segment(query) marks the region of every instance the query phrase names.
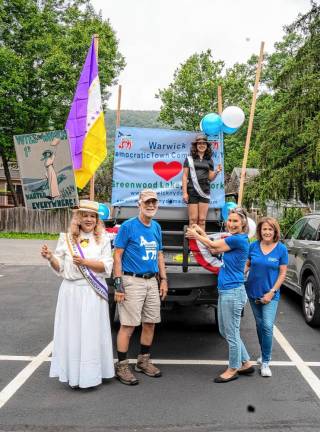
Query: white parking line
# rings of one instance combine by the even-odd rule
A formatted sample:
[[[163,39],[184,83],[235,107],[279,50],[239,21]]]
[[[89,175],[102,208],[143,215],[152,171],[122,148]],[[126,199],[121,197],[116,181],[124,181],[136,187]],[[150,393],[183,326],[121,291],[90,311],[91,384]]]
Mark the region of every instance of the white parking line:
[[[228,365],[228,360],[213,360],[203,359],[199,360],[195,359],[152,359],[154,363],[162,364],[167,365],[207,365],[211,366],[219,365]],[[31,361],[38,357],[35,356],[24,356],[4,355],[0,355],[0,361]],[[280,367],[283,366],[292,366],[296,367],[296,362],[292,361],[271,361],[270,366]],[[310,367],[320,367],[320,362],[311,362],[304,362],[304,364]],[[51,362],[51,357],[43,358],[43,362]],[[137,360],[133,358],[134,359],[129,359],[129,363],[135,364]],[[114,362],[118,362],[118,359],[114,357]],[[255,366],[258,363],[252,362]]]
[[[193,359],[195,360],[172,359],[152,359],[153,364],[154,363],[166,365],[204,365],[215,366],[228,365],[229,362],[226,360],[199,360]],[[274,361],[269,363],[272,366],[295,366],[295,363],[288,361]],[[134,364],[138,361],[135,359],[129,359],[129,362]],[[252,364],[256,365],[256,362],[252,362]],[[119,361],[116,358],[115,361]],[[320,367],[320,362],[319,365]]]
[[[289,358],[295,365],[303,377],[316,394],[320,400],[320,380],[294,349],[288,341],[276,326],[274,326],[274,336],[277,341]]]
[[[16,356],[4,355],[0,355],[0,360],[11,361],[31,361],[35,358],[37,357],[33,356]]]
[[[16,392],[35,371],[47,358],[51,354],[52,350],[53,342],[50,342],[44,350],[40,353],[9,383],[0,393],[0,410],[6,403]]]
[[[42,363],[51,361],[50,357],[52,350],[53,342],[50,342],[44,350],[36,356],[26,356],[0,355],[0,361],[31,361],[0,393],[0,410],[8,401],[19,389],[36,370]],[[320,400],[320,380],[309,367],[320,367],[320,362],[305,362],[294,349],[278,328],[274,325],[274,337],[291,361],[274,361],[270,362],[270,366],[283,366],[296,367]],[[154,363],[166,365],[216,365],[220,366],[229,364],[227,360],[208,360],[186,359],[153,359]],[[129,363],[136,363],[136,359],[130,359]]]

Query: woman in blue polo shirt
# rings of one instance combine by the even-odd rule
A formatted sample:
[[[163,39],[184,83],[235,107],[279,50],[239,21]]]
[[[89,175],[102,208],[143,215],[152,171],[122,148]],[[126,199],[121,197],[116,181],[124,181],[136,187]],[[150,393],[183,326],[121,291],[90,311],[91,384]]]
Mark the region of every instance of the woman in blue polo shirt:
[[[248,222],[246,214],[244,210],[240,208],[235,208],[230,211],[227,222],[227,229],[231,236],[223,239],[213,241],[209,239],[205,232],[196,225],[188,228],[186,236],[200,241],[209,248],[211,252],[215,254],[223,252],[223,265],[219,273],[218,282],[219,299],[218,300],[218,309],[219,329],[220,333],[227,341],[229,348],[229,364],[227,369],[220,375],[214,379],[214,382],[223,383],[231,381],[238,378],[239,374],[248,375],[254,373],[254,368],[251,364],[249,355],[243,342],[240,336],[240,330],[241,312],[247,301],[247,297],[244,285],[244,270],[246,262],[248,258],[249,247],[248,234]]]
[[[288,261],[288,254],[286,246],[280,242],[280,228],[278,223],[275,219],[268,217],[264,217],[259,222],[257,228],[257,240],[250,245],[249,256],[245,271],[249,270],[249,274],[246,286],[247,293],[256,322],[257,333],[261,350],[261,356],[256,360],[261,366],[261,375],[264,377],[271,377],[272,373],[269,366],[272,350],[273,328],[280,296],[280,288],[285,279]]]

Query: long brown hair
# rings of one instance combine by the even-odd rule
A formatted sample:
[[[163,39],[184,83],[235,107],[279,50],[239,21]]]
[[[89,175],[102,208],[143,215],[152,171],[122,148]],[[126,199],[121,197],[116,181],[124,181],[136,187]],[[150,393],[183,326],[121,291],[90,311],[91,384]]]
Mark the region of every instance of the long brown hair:
[[[211,143],[207,141],[207,136],[203,134],[200,134],[196,136],[195,141],[194,140],[191,144],[190,156],[191,155],[193,159],[195,159],[199,156],[198,153],[197,144],[200,142],[205,142],[207,146],[206,150],[204,154],[204,159],[210,160],[212,156],[212,150]]]
[[[87,212],[78,210],[74,210],[73,213],[69,228],[69,232],[71,236],[74,243],[78,243],[80,236],[80,228],[82,220],[83,214]],[[99,218],[98,214],[95,213],[96,219],[96,225],[93,231],[94,237],[96,242],[99,244],[101,240],[101,237],[104,231],[104,227],[103,223]]]

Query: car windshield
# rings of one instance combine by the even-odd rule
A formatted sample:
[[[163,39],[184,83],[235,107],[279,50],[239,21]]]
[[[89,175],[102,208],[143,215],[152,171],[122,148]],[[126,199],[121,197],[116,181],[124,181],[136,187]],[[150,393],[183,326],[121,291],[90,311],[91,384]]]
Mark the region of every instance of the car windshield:
[[[287,239],[296,239],[298,238],[300,233],[306,222],[306,220],[305,219],[301,219],[295,223],[289,230],[285,237]]]
[[[319,239],[318,234],[319,229],[320,219],[313,218],[309,218],[303,228],[299,237],[299,239],[304,240],[306,240],[315,241]]]

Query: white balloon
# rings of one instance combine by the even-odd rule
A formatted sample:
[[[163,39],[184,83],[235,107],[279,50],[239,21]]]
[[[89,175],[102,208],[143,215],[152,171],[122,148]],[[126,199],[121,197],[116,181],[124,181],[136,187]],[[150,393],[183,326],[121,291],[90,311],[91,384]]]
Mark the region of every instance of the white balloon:
[[[221,114],[221,118],[224,124],[228,127],[232,128],[236,128],[240,127],[243,123],[245,119],[245,115],[242,109],[236,106],[230,106],[226,108],[225,108]]]
[[[251,218],[248,218],[248,226],[249,230],[248,235],[249,238],[253,238],[255,236],[256,232],[256,225],[255,221]]]

